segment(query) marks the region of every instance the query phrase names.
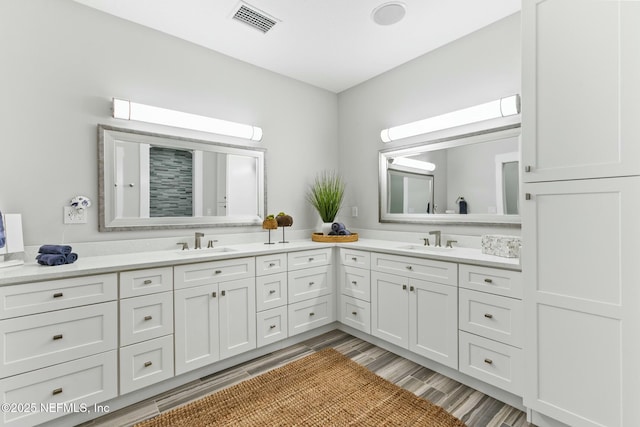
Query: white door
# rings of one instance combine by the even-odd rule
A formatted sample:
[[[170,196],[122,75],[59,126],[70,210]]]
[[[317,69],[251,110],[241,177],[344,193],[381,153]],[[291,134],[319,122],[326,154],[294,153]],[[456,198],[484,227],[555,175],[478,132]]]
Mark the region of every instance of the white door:
[[[210,364],[219,360],[218,323],[218,304],[219,296],[217,284],[176,290],[174,294],[175,335],[175,369],[176,375]]]
[[[636,1],[528,0],[522,2],[523,30],[522,162],[524,182],[531,182],[640,174],[640,78],[640,8]]]
[[[371,296],[372,300],[371,307],[371,323],[372,335],[380,338],[404,348],[409,348],[408,321],[409,323],[408,300],[408,283],[409,279],[399,276],[372,271],[371,274]]]
[[[457,287],[439,284],[431,282],[412,279],[409,283],[410,296],[409,307],[409,350],[454,369],[458,369],[458,318]]]
[[[640,363],[640,177],[632,177],[524,184],[523,189],[531,197],[523,203],[523,242],[522,257],[525,286],[525,342],[526,374],[524,401],[525,406],[570,425],[591,426],[640,426]]]
[[[220,354],[220,358],[223,359],[256,348],[256,312],[255,281],[254,277],[240,280],[225,282],[219,284],[220,295],[219,300]]]

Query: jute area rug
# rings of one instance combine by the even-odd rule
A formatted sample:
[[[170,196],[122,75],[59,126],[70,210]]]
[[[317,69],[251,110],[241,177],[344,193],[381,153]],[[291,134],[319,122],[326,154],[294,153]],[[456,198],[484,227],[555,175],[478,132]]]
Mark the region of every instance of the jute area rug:
[[[387,381],[332,349],[325,349],[276,369],[140,423],[137,427],[218,426],[412,426],[437,427],[465,427],[464,423],[441,408]]]

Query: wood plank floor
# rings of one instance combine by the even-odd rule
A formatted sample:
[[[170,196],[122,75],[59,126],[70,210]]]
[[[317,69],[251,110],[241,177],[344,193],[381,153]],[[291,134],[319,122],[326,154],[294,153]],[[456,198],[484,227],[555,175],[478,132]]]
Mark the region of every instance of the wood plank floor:
[[[138,422],[152,417],[171,409],[298,359],[327,347],[332,347],[384,378],[440,406],[463,421],[470,427],[519,427],[534,426],[526,422],[525,413],[424,367],[336,329],[320,336],[286,348],[240,365],[197,380],[137,404],[122,409],[81,425],[82,427],[123,426],[131,426]]]

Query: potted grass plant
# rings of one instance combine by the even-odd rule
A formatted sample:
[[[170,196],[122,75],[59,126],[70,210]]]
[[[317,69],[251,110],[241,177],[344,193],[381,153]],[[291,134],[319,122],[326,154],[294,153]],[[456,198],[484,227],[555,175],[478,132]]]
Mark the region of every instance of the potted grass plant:
[[[323,222],[322,232],[326,236],[331,230],[331,225],[334,221],[341,207],[344,198],[345,184],[341,176],[335,171],[324,171],[317,174],[314,182],[309,188],[307,195],[307,200],[317,211]]]

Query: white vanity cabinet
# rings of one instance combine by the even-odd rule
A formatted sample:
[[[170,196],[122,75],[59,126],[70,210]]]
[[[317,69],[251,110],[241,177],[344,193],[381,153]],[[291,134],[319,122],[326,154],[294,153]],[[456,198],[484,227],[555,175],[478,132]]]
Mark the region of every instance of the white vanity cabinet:
[[[117,274],[105,274],[67,279],[38,282],[1,287],[0,330],[0,394],[3,402],[35,405],[37,410],[3,411],[0,424],[20,426],[37,424],[65,415],[64,411],[41,412],[41,406],[61,404],[91,405],[117,396],[117,320]]]
[[[288,337],[288,311],[287,253],[262,255],[256,258],[256,302],[257,346],[261,347],[268,344],[279,341]]]
[[[522,302],[523,285],[520,272],[462,264],[459,264],[459,371],[522,397],[524,382],[524,356],[523,352],[524,332],[524,318]]]
[[[339,248],[338,253],[339,262],[338,269],[338,281],[340,290],[339,295],[339,321],[345,324],[368,334],[371,334],[371,290],[370,267],[370,253],[365,251],[355,250],[347,248]]]
[[[175,369],[176,375],[198,368],[251,349],[256,348],[255,258],[239,258],[227,260],[184,265],[174,267],[175,356]]]
[[[333,263],[333,248],[323,248],[310,250],[291,252],[287,253],[288,277],[288,334],[292,336],[333,322],[335,318]]]
[[[174,376],[173,319],[173,267],[164,267],[123,272],[119,273],[120,301],[120,345],[119,356],[120,366],[120,394],[125,394],[170,378]]]
[[[457,264],[439,261],[375,253],[371,253],[371,330],[373,335],[452,368],[458,369],[458,309]]]
[[[531,0],[522,3],[523,45],[522,148],[523,184],[522,219],[525,328],[525,360],[527,368],[523,401],[532,411],[530,421],[539,426],[553,425],[627,427],[640,425],[640,366],[640,286],[640,228],[638,218],[640,207],[640,85],[640,7],[635,1]]]

